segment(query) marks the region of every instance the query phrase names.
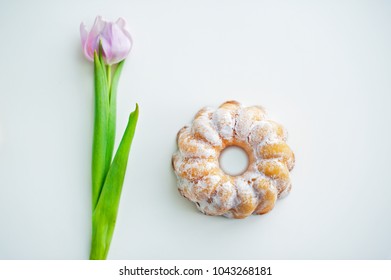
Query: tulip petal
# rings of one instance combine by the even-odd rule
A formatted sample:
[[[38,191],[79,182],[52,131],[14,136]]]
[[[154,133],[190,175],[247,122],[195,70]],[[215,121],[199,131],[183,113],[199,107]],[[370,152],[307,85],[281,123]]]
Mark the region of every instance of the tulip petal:
[[[89,35],[93,37],[98,37],[102,32],[105,28],[108,23],[108,22],[101,17],[102,16],[97,16],[97,17],[91,30]]]
[[[88,32],[84,23],[82,22],[80,25],[80,33],[82,45],[84,47],[85,44],[87,39],[88,33]]]
[[[121,29],[124,34],[128,39],[129,40],[131,45],[132,45],[133,41],[131,36],[127,28],[127,24],[126,20],[120,17],[116,22],[116,23],[120,29]]]
[[[120,17],[116,22],[117,25],[122,29],[124,29],[126,26],[126,20],[124,18]]]
[[[88,60],[92,61],[95,59],[91,56],[90,56],[88,52],[86,52],[86,45],[88,34],[88,32],[84,23],[82,22],[80,25],[80,34],[82,46],[84,55],[86,56]]]
[[[112,37],[111,38],[111,55],[109,64],[112,64],[117,63],[126,58],[130,51],[132,45],[131,38],[117,25],[115,24],[111,26],[112,31],[111,32]]]
[[[125,19],[121,18],[120,17],[117,21],[118,26],[120,27],[122,31],[129,41],[130,43],[130,48],[131,48],[133,44],[133,40],[127,28],[127,23]]]
[[[103,29],[100,34],[100,39],[102,43],[102,46],[103,54],[106,64],[110,65],[113,63],[110,63],[112,55],[111,47],[112,43],[111,41],[112,33],[111,34],[112,27],[112,23],[110,22],[108,22]]]
[[[88,55],[89,56],[93,57],[94,51],[98,51],[100,35],[102,31],[105,27],[107,23],[101,16],[97,16],[93,26],[87,38],[87,42],[85,46],[85,50],[84,50]]]
[[[115,22],[109,22],[105,20],[100,16],[97,16],[90,32],[88,32],[83,22],[80,26],[80,32],[84,55],[90,60],[93,61],[95,51],[98,51],[99,43],[101,43],[102,49],[102,54],[106,65],[110,65],[118,63],[127,57],[132,47],[132,39],[130,34],[126,28],[126,19],[120,18]]]

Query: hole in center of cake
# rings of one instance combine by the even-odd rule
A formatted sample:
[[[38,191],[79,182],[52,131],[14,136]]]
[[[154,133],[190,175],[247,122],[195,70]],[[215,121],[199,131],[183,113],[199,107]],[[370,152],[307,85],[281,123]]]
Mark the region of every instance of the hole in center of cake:
[[[219,160],[220,168],[227,174],[233,176],[237,176],[242,174],[247,170],[249,163],[249,159],[247,154],[245,150],[239,147],[235,146],[232,146],[225,148],[221,153]]]

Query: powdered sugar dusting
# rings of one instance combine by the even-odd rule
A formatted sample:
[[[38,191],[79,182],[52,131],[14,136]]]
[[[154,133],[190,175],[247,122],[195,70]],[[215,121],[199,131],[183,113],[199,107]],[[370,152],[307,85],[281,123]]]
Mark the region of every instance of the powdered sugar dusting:
[[[221,138],[220,138],[218,133],[214,127],[214,126],[211,119],[212,115],[212,113],[211,109],[205,108],[204,110],[199,112],[197,117],[194,120],[192,126],[192,131],[195,137],[198,137],[204,140],[209,143],[213,146],[221,146],[222,144]]]
[[[260,106],[242,107],[237,101],[229,101],[222,104],[218,109],[205,107],[197,113],[191,125],[182,129],[178,134],[178,143],[179,151],[173,155],[173,166],[178,179],[178,188],[182,195],[196,203],[198,209],[207,215],[223,215],[229,218],[243,218],[253,213],[264,214],[272,209],[277,198],[287,195],[291,188],[288,168],[293,168],[294,162],[294,155],[285,143],[287,135],[286,130],[280,125],[268,119],[264,109]],[[231,145],[236,145],[245,149],[250,157],[250,163],[246,173],[233,177],[223,173],[219,167],[218,158],[222,150]],[[262,165],[265,161],[278,163],[269,167]]]
[[[229,110],[225,108],[218,108],[213,115],[213,121],[215,124],[219,133],[223,139],[228,140],[232,140],[234,133],[235,120],[236,114],[236,110],[234,111]]]

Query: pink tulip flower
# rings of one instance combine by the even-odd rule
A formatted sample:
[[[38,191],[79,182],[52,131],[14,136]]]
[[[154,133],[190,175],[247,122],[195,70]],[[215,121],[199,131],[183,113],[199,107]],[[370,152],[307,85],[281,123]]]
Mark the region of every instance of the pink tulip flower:
[[[94,25],[89,33],[84,23],[81,23],[80,28],[80,32],[82,45],[84,54],[90,61],[94,61],[94,52],[99,50],[99,41],[102,45],[102,54],[104,61],[107,65],[115,64],[125,59],[128,55],[132,46],[132,39],[126,27],[126,22],[123,18],[119,18],[116,22],[111,22],[104,20],[101,16],[97,16]]]

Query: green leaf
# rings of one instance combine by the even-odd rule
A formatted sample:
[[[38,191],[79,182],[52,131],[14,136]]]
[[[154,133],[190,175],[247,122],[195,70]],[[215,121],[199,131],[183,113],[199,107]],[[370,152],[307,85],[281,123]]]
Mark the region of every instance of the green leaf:
[[[111,161],[112,159],[114,149],[116,129],[116,105],[117,89],[120,75],[124,64],[124,60],[118,64],[113,76],[111,83],[110,90],[109,98],[110,98],[108,127],[107,142],[106,158]]]
[[[129,154],[137,123],[139,111],[137,103],[135,111],[130,114],[128,123],[120,144],[113,161],[108,172],[99,201],[93,213],[93,222],[92,239],[90,259],[106,259],[109,249],[116,222],[121,193],[126,171]]]
[[[96,51],[94,54],[94,72],[95,94],[95,109],[94,132],[93,140],[92,163],[92,209],[94,210],[99,198],[106,175],[110,165],[110,162],[106,160],[107,136],[109,106],[108,87],[104,68]]]

